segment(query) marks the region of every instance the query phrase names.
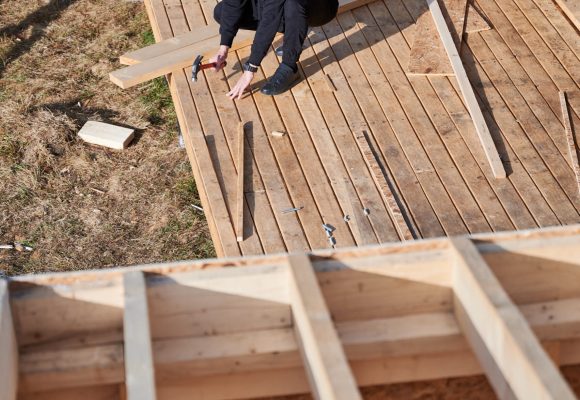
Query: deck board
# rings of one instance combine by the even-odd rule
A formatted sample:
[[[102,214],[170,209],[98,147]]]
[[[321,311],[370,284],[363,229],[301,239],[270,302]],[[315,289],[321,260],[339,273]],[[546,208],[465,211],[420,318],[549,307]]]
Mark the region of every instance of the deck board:
[[[249,47],[231,54],[226,72],[200,72],[198,83],[190,83],[188,69],[168,77],[195,178],[219,257],[324,248],[330,245],[321,224],[326,223],[336,227],[337,247],[389,242],[401,240],[354,137],[365,131],[380,163],[392,178],[391,183],[421,238],[580,223],[580,200],[567,151],[566,139],[559,113],[558,91],[578,92],[580,76],[578,33],[551,0],[495,0],[475,2],[494,28],[465,36],[461,56],[503,161],[509,172],[507,180],[494,179],[453,76],[408,76],[405,72],[414,38],[415,22],[428,9],[424,0],[384,0],[345,13],[322,28],[311,29],[299,67],[304,78],[290,92],[272,99],[255,92],[234,103],[224,95],[240,76],[242,62],[249,54]],[[159,41],[213,22],[214,0],[144,0],[155,37]],[[232,219],[235,214],[236,170],[234,159],[238,121],[252,121],[246,135],[245,241],[235,243]],[[271,51],[264,61],[257,82],[272,74],[279,61]],[[579,111],[572,106],[572,121],[580,127]],[[282,209],[305,207],[296,213],[282,214]],[[288,132],[283,138],[270,135],[273,130]],[[328,76],[337,90],[328,87]]]

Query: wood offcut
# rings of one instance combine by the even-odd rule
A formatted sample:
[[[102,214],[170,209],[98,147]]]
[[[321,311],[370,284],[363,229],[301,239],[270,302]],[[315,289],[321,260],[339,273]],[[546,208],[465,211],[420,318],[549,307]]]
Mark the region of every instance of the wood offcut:
[[[571,164],[575,175],[579,193],[580,193],[580,165],[578,157],[578,147],[576,142],[571,120],[566,93],[561,91],[559,95],[562,113],[562,117],[565,130],[566,140],[568,147],[569,155]]]

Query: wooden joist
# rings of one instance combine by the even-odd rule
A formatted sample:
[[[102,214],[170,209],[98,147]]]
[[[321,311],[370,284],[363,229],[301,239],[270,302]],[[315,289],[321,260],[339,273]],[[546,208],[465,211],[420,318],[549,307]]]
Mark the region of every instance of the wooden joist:
[[[277,360],[288,366],[297,367],[302,365],[299,353],[299,346],[292,328],[278,328],[209,336],[176,338],[154,341],[153,348],[157,380],[162,384],[176,384],[185,380],[216,374],[226,370],[245,371],[265,369]],[[405,357],[411,358],[436,352],[450,354],[470,350],[451,311],[446,311],[360,321],[337,322],[336,329],[349,362],[372,360],[379,354],[386,359]],[[94,345],[78,348],[29,352],[23,354],[20,372],[24,379],[21,388],[22,392],[51,390],[61,387],[90,386],[96,384],[123,382],[123,344]],[[520,310],[540,340],[545,343],[577,337],[580,330],[580,298],[523,305]],[[425,377],[419,373],[414,377],[408,375],[408,380],[418,380]],[[54,374],[52,368],[59,366],[59,374]],[[573,362],[580,362],[580,358],[575,358]]]
[[[351,371],[318,283],[316,275],[308,256],[304,254],[293,254],[288,257],[290,277],[290,296],[295,328],[303,359],[307,369],[309,380],[314,398],[322,400],[351,400],[362,399]]]
[[[580,165],[578,157],[578,148],[576,142],[574,133],[572,127],[572,122],[569,111],[566,93],[561,91],[559,94],[560,102],[561,106],[563,123],[564,127],[564,132],[566,136],[566,141],[568,145],[568,149],[570,158],[570,162],[575,175],[579,193],[580,193]]]
[[[124,315],[124,329],[125,377],[128,400],[156,400],[156,395],[154,369],[149,321],[149,317],[146,282],[142,271],[131,271],[124,275],[125,304]]]
[[[472,87],[470,83],[459,54],[442,13],[437,0],[427,0],[431,14],[449,58],[460,89],[480,140],[494,176],[497,178],[506,178],[506,172],[492,138]]]
[[[134,268],[130,273],[148,272],[147,292],[141,275],[140,306],[147,304],[150,311],[129,311],[130,303],[122,301],[126,269],[118,269],[15,278],[11,283],[11,300],[21,352],[19,391],[24,394],[61,391],[123,384],[133,370],[126,351],[144,336],[123,337],[123,315],[142,316],[126,323],[125,335],[129,335],[128,327],[151,320],[152,355],[158,399],[206,399],[297,394],[309,389],[300,351],[309,342],[307,365],[320,377],[311,386],[329,388],[336,384],[325,375],[328,354],[342,354],[340,362],[331,363],[344,374],[346,359],[359,386],[479,374],[484,367],[499,393],[511,393],[512,378],[503,374],[502,363],[496,361],[498,349],[487,346],[488,332],[480,332],[481,319],[487,320],[483,311],[474,316],[472,304],[459,300],[467,293],[476,299],[485,299],[485,292],[472,289],[484,283],[482,279],[474,282],[454,275],[456,259],[447,238],[361,248],[318,251],[310,257],[302,254],[290,269],[287,255],[175,263]],[[476,236],[472,251],[481,256],[511,298],[523,319],[550,354],[559,348],[558,365],[580,364],[580,226],[533,231]],[[519,362],[511,341],[504,342],[511,363]],[[471,353],[464,334],[475,349],[482,366]],[[299,271],[311,263],[310,275]],[[315,309],[319,318],[306,318]],[[511,333],[511,325],[499,325]],[[319,334],[326,332],[321,344]],[[453,308],[453,291],[457,299]]]
[[[520,399],[576,399],[571,390],[540,344],[524,317],[512,301],[470,240],[466,238],[452,238],[451,242],[454,255],[453,286],[456,302],[459,306],[456,316],[463,331],[487,374],[501,398],[508,398],[513,394]]]
[[[0,278],[0,400],[16,400],[18,385],[18,347],[16,341],[12,316],[9,301],[8,285],[5,279]]]

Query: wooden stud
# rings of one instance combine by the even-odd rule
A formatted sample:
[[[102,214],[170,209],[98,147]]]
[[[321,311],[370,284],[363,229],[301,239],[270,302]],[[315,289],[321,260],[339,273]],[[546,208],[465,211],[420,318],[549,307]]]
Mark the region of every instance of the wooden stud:
[[[373,179],[378,187],[391,217],[399,235],[402,240],[412,240],[417,237],[417,229],[411,225],[402,213],[399,203],[395,197],[391,189],[391,183],[389,183],[377,161],[375,156],[372,151],[366,137],[365,132],[360,132],[356,137],[357,143],[371,172]],[[407,218],[411,217],[407,212]]]
[[[290,273],[290,289],[291,303],[297,337],[303,359],[307,369],[309,380],[313,394],[316,399],[332,400],[337,399],[349,400],[362,399],[351,371],[320,288],[312,265],[307,254],[293,254],[288,257]]]
[[[571,165],[575,175],[578,188],[580,194],[580,166],[578,158],[578,153],[573,131],[572,127],[572,123],[568,107],[566,92],[560,91],[559,95],[562,112],[563,124],[564,124],[566,139],[568,146],[569,153]]]
[[[125,376],[128,400],[156,400],[156,392],[151,340],[149,318],[146,282],[144,273],[140,271],[132,271],[124,274],[123,279],[125,292],[124,331]]]
[[[506,178],[506,172],[493,141],[474,92],[467,75],[442,13],[437,0],[427,0],[428,5],[440,36],[452,65],[457,81],[474,124],[485,153],[493,173],[496,178]]]
[[[510,298],[471,240],[464,237],[450,238],[454,258],[453,265],[453,289],[459,306],[456,311],[457,320],[491,381],[497,383],[503,376],[508,386],[503,385],[504,391],[496,394],[508,397],[512,391],[519,399],[552,399],[556,400],[575,399],[574,395],[556,367],[544,350],[520,311]]]
[[[237,173],[237,195],[236,193],[237,202],[236,219],[235,217],[236,224],[235,228],[237,241],[241,243],[244,239],[244,218],[243,214],[244,206],[244,177],[245,173],[244,162],[245,134],[245,124],[243,121],[239,123],[238,134]]]
[[[0,278],[0,400],[16,400],[18,388],[18,346],[16,342],[14,327],[10,305],[8,283],[5,279]]]

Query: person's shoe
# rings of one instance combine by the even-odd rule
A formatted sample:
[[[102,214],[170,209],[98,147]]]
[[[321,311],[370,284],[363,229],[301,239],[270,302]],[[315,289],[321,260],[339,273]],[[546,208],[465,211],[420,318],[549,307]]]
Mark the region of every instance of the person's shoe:
[[[292,68],[283,63],[281,63],[275,73],[262,88],[261,93],[265,95],[275,96],[284,92],[290,88],[294,82],[299,79],[300,75],[298,72],[294,72]]]
[[[280,46],[274,49],[275,53],[278,57],[282,57],[283,55],[283,46]]]

